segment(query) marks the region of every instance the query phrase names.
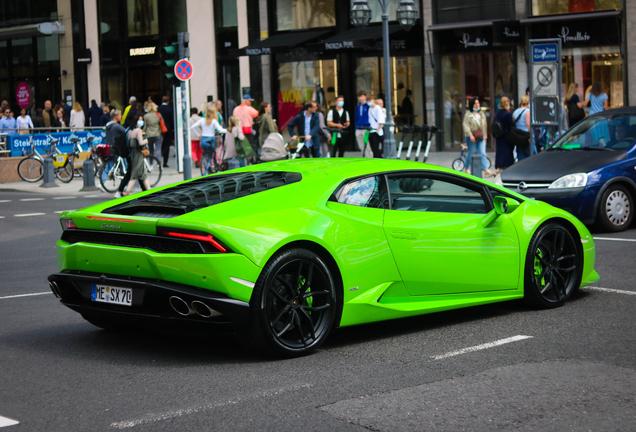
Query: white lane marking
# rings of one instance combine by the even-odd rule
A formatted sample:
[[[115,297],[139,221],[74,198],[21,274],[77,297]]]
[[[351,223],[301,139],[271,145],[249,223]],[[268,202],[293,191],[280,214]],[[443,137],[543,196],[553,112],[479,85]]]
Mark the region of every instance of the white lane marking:
[[[18,200],[24,202],[31,201],[41,201],[45,199],[43,198],[28,198],[24,199],[20,199]]]
[[[19,424],[19,422],[17,421],[6,417],[0,416],[0,427],[4,427],[11,426]]]
[[[10,202],[13,200],[0,200],[0,203],[5,203]]]
[[[51,199],[56,200],[60,200],[71,199],[75,199],[78,197],[74,196],[68,196],[66,197],[54,197]]]
[[[530,336],[518,335],[513,337],[507,338],[492,342],[455,351],[440,355],[436,356],[431,356],[432,360],[439,360],[463,354],[491,348],[506,344],[532,338],[534,337]]]
[[[134,427],[143,424],[147,424],[179,417],[226,406],[235,405],[239,403],[262,398],[276,396],[285,393],[305,389],[312,388],[313,384],[302,384],[278,389],[266,391],[233,399],[212,404],[182,409],[156,414],[149,414],[139,419],[119,422],[111,423],[111,427],[119,429],[124,429]]]
[[[238,278],[234,277],[230,277],[230,279],[238,283],[246,286],[250,288],[254,288],[255,284],[256,283],[248,281]]]
[[[5,218],[5,216],[0,216],[0,219]]]
[[[13,216],[15,217],[26,217],[35,216],[46,215],[46,213],[32,213],[28,214],[17,214]]]
[[[632,242],[636,242],[636,239],[630,239],[616,238],[598,237],[593,237],[595,241],[596,240],[602,240],[613,241]]]
[[[100,198],[104,196],[102,195],[86,195],[83,197],[88,198]]]
[[[18,298],[22,297],[35,296],[44,295],[48,294],[52,294],[52,292],[48,291],[50,292],[45,292],[35,293],[25,294],[8,296],[0,297],[0,300]]]
[[[582,287],[582,289],[587,289],[591,290],[607,292],[614,293],[632,295],[636,295],[636,292],[634,291],[620,290],[608,288],[599,287],[591,286],[585,286],[587,287]]]

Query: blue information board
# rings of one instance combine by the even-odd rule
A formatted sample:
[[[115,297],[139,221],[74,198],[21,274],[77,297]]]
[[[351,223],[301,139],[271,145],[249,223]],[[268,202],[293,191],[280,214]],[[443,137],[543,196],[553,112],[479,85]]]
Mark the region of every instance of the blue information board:
[[[7,149],[10,149],[12,157],[24,155],[30,151],[31,143],[31,135],[13,135],[7,137]],[[52,138],[59,139],[57,147],[62,153],[70,153],[73,149],[73,145],[69,140],[72,134],[72,132],[61,132],[51,133]],[[48,148],[50,144],[47,139],[48,134],[33,134],[33,139],[39,152],[45,154],[44,147]],[[74,132],[74,134],[80,139],[79,143],[83,145],[83,150],[86,151],[88,150],[85,145],[89,131]],[[95,145],[102,144],[103,139],[101,130],[96,130],[90,133],[96,138],[91,142]]]
[[[546,44],[536,44],[532,46],[532,58],[533,63],[558,62],[558,57],[557,53],[558,51],[558,45],[555,43],[548,43]]]

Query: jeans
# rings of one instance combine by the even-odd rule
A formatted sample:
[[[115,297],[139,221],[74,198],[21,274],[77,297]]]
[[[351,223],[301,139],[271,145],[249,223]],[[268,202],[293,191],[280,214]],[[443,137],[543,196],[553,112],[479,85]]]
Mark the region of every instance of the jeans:
[[[486,144],[483,138],[479,140],[474,143],[470,140],[470,137],[466,137],[467,151],[466,157],[465,168],[466,170],[471,164],[471,160],[472,154],[475,149],[481,154],[481,166],[482,170],[487,169],[488,163],[486,155]]]
[[[155,152],[158,156],[160,153],[162,148],[163,138],[164,137],[160,135],[156,137],[149,137],[148,140],[148,144],[149,152],[151,155],[155,155]]]
[[[202,150],[202,152],[211,152],[211,150],[215,148],[215,137],[212,137],[202,136],[200,141],[200,145]]]

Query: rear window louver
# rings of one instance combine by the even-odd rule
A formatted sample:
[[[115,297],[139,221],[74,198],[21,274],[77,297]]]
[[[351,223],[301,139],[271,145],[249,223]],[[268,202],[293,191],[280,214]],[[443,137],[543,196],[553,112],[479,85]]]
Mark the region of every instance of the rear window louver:
[[[206,207],[294,183],[299,182],[302,178],[301,173],[291,172],[266,171],[230,174],[206,177],[187,182],[104,210],[102,213],[163,218],[170,218],[178,216]]]

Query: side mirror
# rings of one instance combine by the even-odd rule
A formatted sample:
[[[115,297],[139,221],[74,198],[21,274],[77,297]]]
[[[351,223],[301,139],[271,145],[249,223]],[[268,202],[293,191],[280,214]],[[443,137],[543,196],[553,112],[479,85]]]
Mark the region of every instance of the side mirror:
[[[488,226],[493,222],[501,215],[506,214],[510,214],[519,207],[520,203],[512,198],[497,196],[494,199],[494,209],[485,216],[482,222],[484,227]]]

